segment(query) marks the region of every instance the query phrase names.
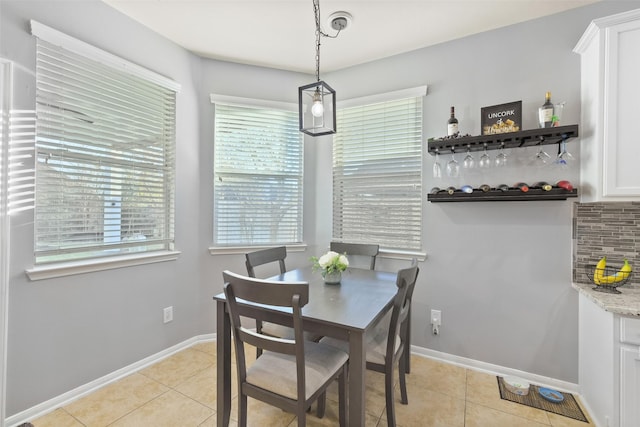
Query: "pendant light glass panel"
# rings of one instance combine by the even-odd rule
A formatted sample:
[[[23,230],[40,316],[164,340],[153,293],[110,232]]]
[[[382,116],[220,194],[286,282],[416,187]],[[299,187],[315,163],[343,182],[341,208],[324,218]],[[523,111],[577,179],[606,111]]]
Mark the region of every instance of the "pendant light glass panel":
[[[336,92],[327,84],[323,81],[319,81],[311,84],[299,87],[299,119],[300,131],[312,136],[318,136],[336,133]]]

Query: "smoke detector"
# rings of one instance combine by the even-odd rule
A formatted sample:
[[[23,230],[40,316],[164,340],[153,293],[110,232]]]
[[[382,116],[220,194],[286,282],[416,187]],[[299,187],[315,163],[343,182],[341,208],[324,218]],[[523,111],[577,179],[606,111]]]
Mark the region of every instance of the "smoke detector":
[[[350,25],[352,21],[352,16],[350,13],[342,11],[338,11],[333,13],[329,16],[327,21],[330,27],[334,30],[338,31],[342,31],[346,29]]]

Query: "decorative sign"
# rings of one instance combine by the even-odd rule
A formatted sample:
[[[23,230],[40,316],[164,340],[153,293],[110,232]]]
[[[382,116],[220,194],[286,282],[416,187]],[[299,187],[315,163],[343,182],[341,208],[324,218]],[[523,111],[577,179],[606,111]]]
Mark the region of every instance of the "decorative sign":
[[[522,124],[522,101],[518,101],[509,103],[486,107],[481,108],[481,123],[482,135],[488,135],[497,134],[520,131]]]

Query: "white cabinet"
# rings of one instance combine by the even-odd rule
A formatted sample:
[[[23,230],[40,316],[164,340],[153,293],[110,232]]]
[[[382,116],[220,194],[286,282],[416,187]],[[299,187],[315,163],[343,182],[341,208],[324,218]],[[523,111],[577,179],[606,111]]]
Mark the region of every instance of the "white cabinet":
[[[582,396],[591,416],[598,427],[640,427],[640,319],[626,317],[611,313],[603,309],[581,293],[579,297],[579,382]]]
[[[620,412],[621,426],[640,426],[640,347],[621,346],[621,363],[620,376],[621,378],[620,391],[622,398]]]
[[[640,426],[640,319],[621,318],[620,323],[620,393],[621,397],[620,418],[620,426]]]
[[[640,96],[640,9],[627,12],[595,20],[591,23],[574,49],[581,57],[581,168],[580,183],[581,201],[640,201],[640,121],[637,116],[637,106]]]

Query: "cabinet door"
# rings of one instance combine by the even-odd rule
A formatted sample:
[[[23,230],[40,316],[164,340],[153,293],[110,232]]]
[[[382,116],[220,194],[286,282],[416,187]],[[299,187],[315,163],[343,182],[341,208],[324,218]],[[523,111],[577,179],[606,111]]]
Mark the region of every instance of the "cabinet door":
[[[640,347],[622,346],[620,350],[621,354],[620,379],[620,427],[640,427]]]
[[[607,30],[605,56],[605,78],[603,170],[603,197],[635,199],[640,196],[640,123],[637,106],[640,94],[640,19],[611,26]]]

